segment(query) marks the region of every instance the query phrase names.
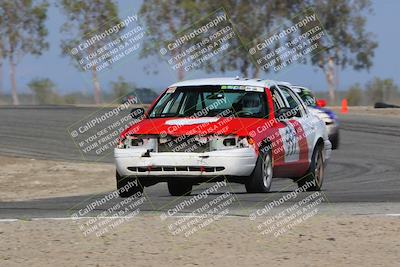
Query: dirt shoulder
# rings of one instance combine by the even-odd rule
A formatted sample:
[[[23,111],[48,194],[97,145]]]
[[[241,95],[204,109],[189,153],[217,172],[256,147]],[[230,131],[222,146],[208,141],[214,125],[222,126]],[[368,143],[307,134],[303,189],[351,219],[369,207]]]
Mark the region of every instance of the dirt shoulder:
[[[400,226],[399,217],[390,217],[356,216],[348,217],[316,215],[280,237],[262,236],[257,232],[257,222],[241,217],[225,217],[187,238],[183,236],[174,236],[168,231],[166,222],[162,223],[158,216],[144,215],[135,218],[121,225],[111,232],[102,237],[84,237],[75,221],[52,221],[48,220],[34,221],[0,222],[0,266],[123,266],[127,265],[138,266],[275,266],[398,266],[400,251],[400,242],[399,238]]]
[[[140,266],[267,266],[397,266],[400,259],[400,217],[378,216],[332,216],[317,214],[278,237],[271,235],[263,236],[257,228],[263,222],[259,217],[255,222],[246,217],[223,217],[186,238],[183,234],[174,235],[168,230],[168,226],[180,217],[168,218],[163,222],[158,214],[141,213],[132,219],[125,221],[102,236],[85,236],[79,227],[91,219],[86,218],[74,221],[69,218],[21,220],[0,220],[0,266],[123,266],[127,265]],[[0,157],[0,166],[2,170],[0,177],[0,201],[22,200],[49,197],[91,194],[114,190],[114,168],[113,164],[73,163],[44,160],[33,160],[21,158]]]
[[[0,175],[0,201],[8,201],[23,200],[52,197],[70,196],[86,194],[92,194],[114,190],[115,184],[115,168],[113,164],[95,163],[81,163],[31,159],[27,158],[17,158],[0,156],[0,166],[1,170]]]

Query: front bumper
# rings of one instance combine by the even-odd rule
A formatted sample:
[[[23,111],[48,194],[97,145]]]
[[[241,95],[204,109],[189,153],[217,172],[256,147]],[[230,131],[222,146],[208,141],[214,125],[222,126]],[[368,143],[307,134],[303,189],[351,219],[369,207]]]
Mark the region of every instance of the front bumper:
[[[121,149],[115,148],[114,153],[118,174],[125,176],[148,177],[162,176],[185,177],[197,177],[202,176],[213,177],[222,175],[229,176],[249,176],[252,172],[256,164],[257,158],[256,152],[251,148],[241,148],[200,153],[161,152],[160,153],[152,152],[146,154],[146,149]]]

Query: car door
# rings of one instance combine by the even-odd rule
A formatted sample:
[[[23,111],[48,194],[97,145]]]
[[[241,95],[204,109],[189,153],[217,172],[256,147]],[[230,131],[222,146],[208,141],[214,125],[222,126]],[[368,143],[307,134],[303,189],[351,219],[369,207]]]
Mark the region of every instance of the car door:
[[[283,120],[279,120],[277,117],[277,114],[280,109],[286,107],[287,104],[279,90],[276,86],[271,86],[270,89],[272,100],[273,106],[273,110],[275,114],[275,121],[273,133],[271,134],[274,145],[273,154],[274,164],[277,168],[276,170],[279,175],[280,173],[279,167],[284,165],[286,160],[290,153],[288,152],[292,146],[287,147],[287,143],[285,140],[289,137],[286,134],[287,122]]]
[[[285,162],[300,163],[304,164],[308,163],[309,151],[309,141],[307,140],[312,140],[313,136],[313,131],[309,128],[308,124],[309,116],[308,112],[303,103],[296,94],[291,90],[289,86],[285,85],[278,85],[280,91],[284,99],[287,106],[291,111],[292,116],[285,120],[286,124],[283,134],[285,143],[286,143],[285,148],[287,149],[285,155]]]
[[[294,89],[290,88],[292,92],[297,99],[301,104],[301,108],[303,111],[303,116],[297,120],[301,123],[301,125],[304,131],[304,134],[302,138],[306,138],[308,147],[308,156],[310,160],[310,158],[312,153],[316,142],[316,131],[320,124],[320,119],[313,113],[312,113],[308,107],[297,92]],[[304,151],[305,155],[306,151]]]

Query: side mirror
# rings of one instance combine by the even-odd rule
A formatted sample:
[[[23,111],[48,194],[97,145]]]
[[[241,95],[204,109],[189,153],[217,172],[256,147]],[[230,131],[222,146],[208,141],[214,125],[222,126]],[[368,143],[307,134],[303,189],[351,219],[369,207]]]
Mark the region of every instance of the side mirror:
[[[286,107],[282,107],[284,108],[281,108],[275,112],[275,118],[279,119],[277,120],[282,120],[289,119],[295,117],[299,117],[300,115],[300,111],[297,109],[293,109]]]
[[[131,117],[134,119],[141,119],[145,116],[145,112],[144,108],[133,108],[130,112]]]
[[[321,107],[325,107],[327,103],[326,100],[322,99],[317,99],[316,102],[316,106]]]

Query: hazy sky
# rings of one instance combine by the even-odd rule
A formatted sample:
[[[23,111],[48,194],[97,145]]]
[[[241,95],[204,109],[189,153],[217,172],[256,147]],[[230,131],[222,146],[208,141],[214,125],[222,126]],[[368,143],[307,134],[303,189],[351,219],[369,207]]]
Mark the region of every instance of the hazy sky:
[[[399,21],[400,1],[396,0],[375,0],[373,4],[374,13],[368,17],[367,30],[374,33],[379,43],[375,53],[374,64],[369,72],[365,70],[357,72],[347,68],[339,73],[339,88],[344,89],[357,82],[363,84],[376,76],[383,78],[392,78],[400,85],[399,43],[400,39]],[[79,90],[86,90],[91,93],[92,87],[89,77],[83,75],[72,66],[69,58],[61,57],[60,44],[62,37],[60,30],[65,18],[53,4],[49,11],[47,25],[49,32],[48,40],[50,44],[50,50],[46,51],[41,57],[36,58],[29,56],[23,57],[17,68],[18,91],[23,92],[28,91],[26,84],[34,77],[48,77],[56,83],[58,91],[64,93]],[[102,73],[100,79],[103,90],[108,90],[110,81],[115,80],[119,75],[123,76],[126,80],[134,82],[138,87],[149,87],[159,91],[177,80],[176,76],[166,63],[160,63],[154,59],[140,59],[135,55],[131,55],[124,63],[115,65],[112,70]],[[323,73],[312,67],[304,65],[298,65],[278,77],[265,74],[260,74],[261,78],[277,79],[305,85],[315,90],[325,90],[326,84]],[[132,14],[140,8],[141,1],[119,0],[119,6],[122,18],[125,14]],[[234,72],[222,74],[218,73],[208,74],[198,71],[190,74],[190,78],[229,76],[235,76],[239,73]],[[9,92],[10,88],[7,64],[3,72],[5,92]],[[144,67],[155,62],[158,73],[146,74]]]

